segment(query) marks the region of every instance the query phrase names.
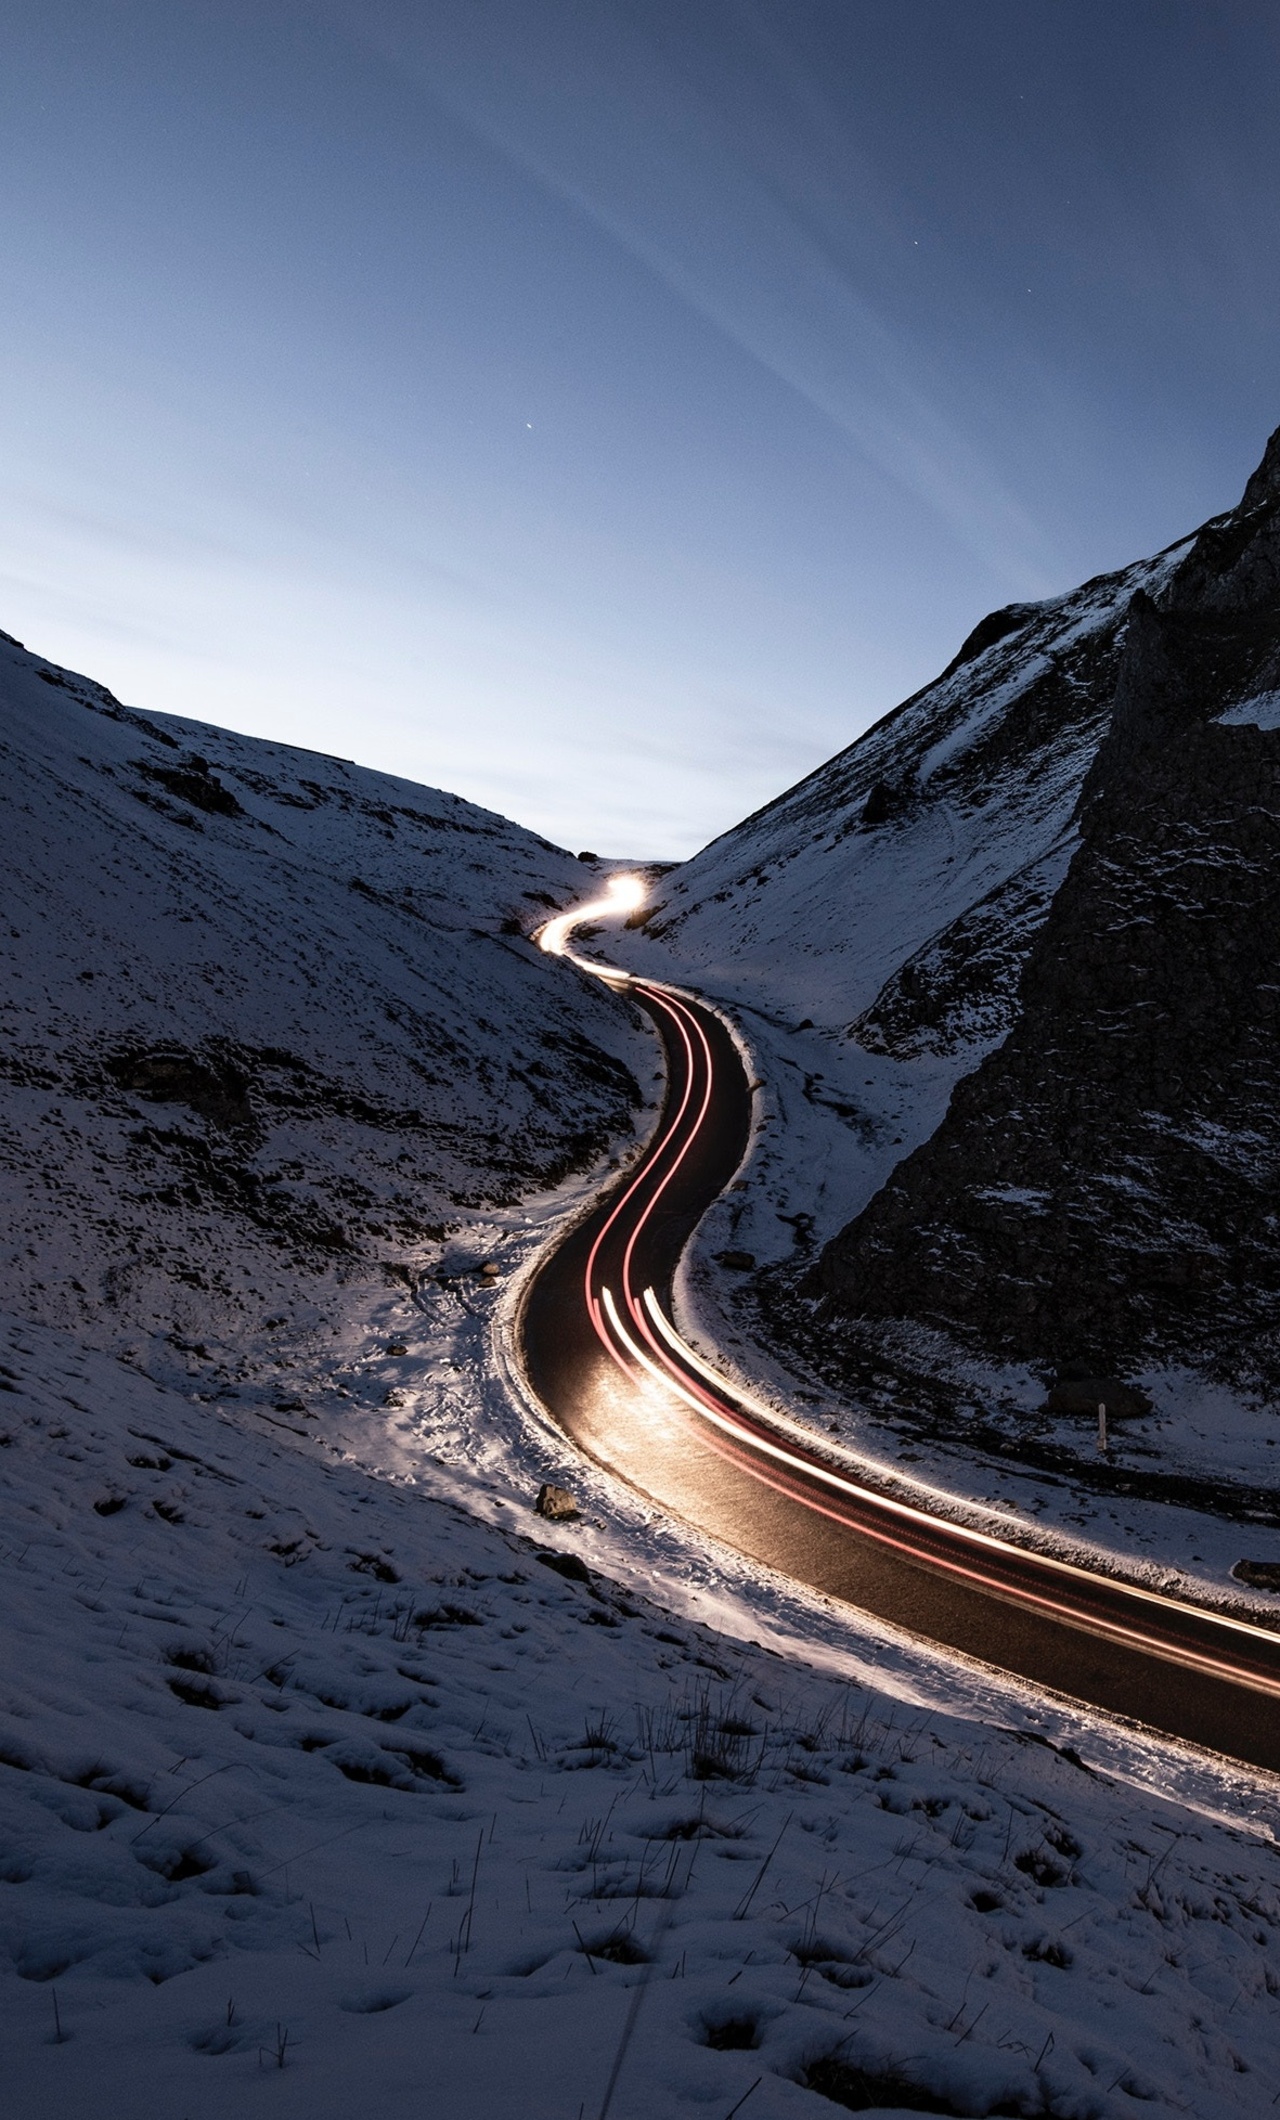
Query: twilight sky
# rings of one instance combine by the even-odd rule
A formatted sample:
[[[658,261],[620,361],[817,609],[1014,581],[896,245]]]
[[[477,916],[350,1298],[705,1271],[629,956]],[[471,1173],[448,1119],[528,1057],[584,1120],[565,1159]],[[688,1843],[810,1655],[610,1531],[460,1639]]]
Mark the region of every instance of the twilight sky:
[[[0,3],[0,626],[129,700],[356,758],[483,801],[567,844],[621,854],[683,856],[793,781],[933,674],[989,607],[1055,591],[1159,547],[1234,500],[1280,413],[1280,20],[1273,0],[44,0]]]

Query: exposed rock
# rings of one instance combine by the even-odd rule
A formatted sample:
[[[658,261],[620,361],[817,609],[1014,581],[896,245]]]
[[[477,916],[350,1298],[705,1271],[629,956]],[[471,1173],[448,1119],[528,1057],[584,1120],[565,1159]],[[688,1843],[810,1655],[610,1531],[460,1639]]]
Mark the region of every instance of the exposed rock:
[[[551,1483],[545,1483],[540,1487],[535,1506],[536,1512],[541,1516],[554,1522],[574,1518],[578,1513],[578,1501],[570,1491]]]
[[[242,1067],[221,1055],[202,1056],[176,1047],[148,1050],[126,1049],[107,1058],[107,1071],[118,1086],[153,1102],[180,1102],[224,1131],[253,1125],[254,1114],[248,1097],[249,1081]]]
[[[1060,1375],[1050,1388],[1044,1404],[1044,1411],[1053,1414],[1095,1417],[1100,1406],[1104,1407],[1108,1418],[1120,1420],[1142,1416],[1151,1412],[1152,1402],[1149,1396],[1138,1388],[1106,1376],[1076,1376],[1068,1373]]]
[[[868,827],[874,827],[886,822],[905,807],[908,796],[903,788],[884,779],[876,779],[868,793],[861,814],[861,822]]]
[[[974,627],[943,674],[949,676],[995,645],[1028,626],[1044,607],[1036,603],[1014,603],[991,612]]]
[[[135,772],[207,814],[237,818],[245,815],[242,805],[211,769],[205,758],[191,754],[180,767],[161,767],[144,758],[132,761]]]
[[[1007,1034],[1018,1014],[1018,986],[1025,961],[1067,867],[1074,842],[1066,838],[1043,857],[1024,868],[935,935],[885,982],[872,1004],[849,1025],[848,1035],[866,1050],[905,1060],[929,1053],[948,1054],[965,1044],[992,1042]]]
[[[539,1562],[568,1580],[590,1585],[592,1581],[590,1571],[578,1555],[560,1552],[540,1551],[535,1556]]]
[[[1242,715],[1280,688],[1280,435],[1276,436],[1238,511],[1202,531],[1158,598],[1134,594],[1111,725],[1086,781],[1077,816],[1081,842],[1029,955],[1009,1038],[956,1088],[944,1122],[824,1252],[819,1283],[831,1302],[854,1317],[920,1321],[994,1357],[1054,1362],[1083,1345],[1094,1349],[1100,1373],[1162,1359],[1270,1389],[1280,1383],[1280,977],[1280,893],[1280,730]]]
[[[719,1263],[727,1269],[734,1272],[750,1272],[754,1270],[756,1263],[754,1255],[745,1251],[730,1249],[718,1254]]]

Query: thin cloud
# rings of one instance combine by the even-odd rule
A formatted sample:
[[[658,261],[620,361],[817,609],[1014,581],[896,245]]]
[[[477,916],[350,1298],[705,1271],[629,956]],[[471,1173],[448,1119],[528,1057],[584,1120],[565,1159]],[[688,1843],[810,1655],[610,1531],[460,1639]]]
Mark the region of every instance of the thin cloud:
[[[346,30],[419,84],[492,149],[610,238],[722,336],[815,410],[877,469],[946,524],[957,543],[1024,595],[1044,594],[1057,585],[1060,569],[1041,529],[944,407],[945,392],[915,341],[867,299],[804,214],[745,164],[718,118],[620,18],[597,13],[583,28],[610,36],[607,51],[550,49],[561,18],[508,17],[509,37],[495,9],[465,20],[436,15],[429,33],[364,7],[340,14]]]

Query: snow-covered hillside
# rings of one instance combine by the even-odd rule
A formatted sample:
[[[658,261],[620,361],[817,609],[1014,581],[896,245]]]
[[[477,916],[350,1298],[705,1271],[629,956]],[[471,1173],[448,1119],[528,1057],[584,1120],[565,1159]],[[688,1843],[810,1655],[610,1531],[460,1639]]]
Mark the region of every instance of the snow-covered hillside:
[[[736,1348],[739,1365],[880,1459],[911,1463],[956,1492],[1039,1512],[1043,1520],[1195,1571],[1209,1547],[1186,1532],[1185,1509],[1268,1528],[1236,1535],[1237,1559],[1280,1560],[1274,1404],[1280,1344],[1273,1210],[1280,1098],[1274,1058],[1275,842],[1279,761],[1270,708],[1280,667],[1275,591],[1280,514],[1280,444],[1274,438],[1240,505],[1162,555],[1048,603],[991,614],[942,677],[828,765],[664,880],[651,918],[615,955],[726,1000],[755,1050],[767,1115],[739,1186],[708,1219],[686,1291],[687,1321]],[[1125,1406],[1119,1377],[1141,1385],[1151,1410],[1113,1429],[1100,1461],[1070,1386],[1093,1424],[1100,1396]]]
[[[1280,1165],[1280,997],[1272,971],[1280,946],[1280,744],[1267,707],[1280,675],[1280,433],[1231,516],[1200,532],[1161,590],[1134,596],[1110,722],[1078,807],[1079,846],[1028,959],[1009,1036],[957,1091],[943,1126],[826,1253],[822,1276],[834,1308],[865,1319],[917,1320],[960,1345],[1067,1378],[1181,1369],[1256,1399],[1264,1431],[1280,1386],[1280,1252],[1275,1223],[1275,1178]]]
[[[1129,601],[1137,587],[1156,588],[1176,561],[1176,550],[1056,599],[994,614],[974,631],[948,672],[815,773],[662,880],[644,928],[607,947],[610,956],[649,973],[691,983],[730,1006],[759,1055],[774,1119],[721,1239],[766,1264],[832,1234],[878,1189],[905,1149],[934,1131],[954,1083],[1005,1035],[1015,1012],[1018,975],[1075,847],[1073,816],[1082,783],[1106,728]]]
[[[942,1655],[713,1548],[576,1458],[514,1386],[509,1357],[521,1272],[646,1121],[656,1089],[654,1051],[624,1003],[522,939],[544,908],[581,898],[592,870],[471,805],[328,760],[121,707],[96,687],[0,642],[5,749],[4,1288],[0,1364],[0,2076],[13,2120],[217,2120],[233,2109],[294,2120],[677,2120],[802,2120],[835,2111],[1264,2120],[1280,2063],[1280,1871],[1273,1780],[1183,1751]],[[1092,694],[1044,775],[996,768],[1011,727],[1040,727],[1112,668],[1124,594],[1155,566],[1018,619],[1040,645],[991,642],[901,718],[927,772],[916,786],[843,765],[848,830],[810,848],[812,908],[864,871],[857,979],[824,1014],[817,1001],[856,953],[836,914],[772,992],[761,969],[792,915],[715,955],[715,916],[689,911],[674,940],[703,936],[705,985],[736,986],[770,1077],[760,1183],[721,1210],[726,1244],[738,1201],[803,1255],[817,1221],[772,1222],[790,1186],[869,1185],[999,1030],[1102,717]],[[921,904],[896,899],[920,985],[870,932],[897,845],[921,849]],[[581,1516],[552,1530],[532,1507],[542,1479],[576,1487]],[[995,786],[986,841],[956,792],[981,756]],[[974,670],[1007,674],[1001,721],[982,720]],[[689,975],[671,940],[630,937],[647,965]]]
[[[127,2120],[219,2120],[230,2111],[312,2120],[556,2120],[698,2115],[807,2120],[838,2109],[1059,2116],[1059,2120],[1268,2115],[1280,2061],[1280,1873],[1271,1785],[1133,1737],[859,1629],[855,1619],[683,1549],[678,1527],[580,1525],[539,1540],[526,1498],[420,1454],[407,1479],[373,1479],[325,1445],[248,1431],[235,1408],[218,1415],[51,1330],[0,1319],[0,1592],[9,1621],[0,1662],[0,2066],[12,2120],[101,2112]],[[473,1372],[455,1385],[473,1433],[488,1412]]]
[[[526,831],[457,798],[326,758],[161,715],[142,715],[0,636],[5,858],[0,873],[0,1265],[9,1304],[212,1394],[322,1348],[388,1280],[411,1286],[475,1209],[549,1187],[631,1141],[655,1089],[652,1045],[620,1001],[546,961],[523,937],[550,907],[582,895],[594,872]]]

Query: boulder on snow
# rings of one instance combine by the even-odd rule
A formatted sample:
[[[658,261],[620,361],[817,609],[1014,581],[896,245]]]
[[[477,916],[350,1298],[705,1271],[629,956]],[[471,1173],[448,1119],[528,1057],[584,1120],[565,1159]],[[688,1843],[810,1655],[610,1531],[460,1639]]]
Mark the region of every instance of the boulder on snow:
[[[560,1552],[540,1551],[535,1556],[538,1561],[566,1579],[591,1586],[591,1572],[578,1555]]]
[[[873,827],[887,822],[905,806],[903,791],[895,784],[883,779],[877,779],[869,790],[861,814],[861,821],[865,826]]]
[[[1234,1578],[1252,1587],[1280,1594],[1280,1561],[1255,1561],[1241,1558],[1232,1568],[1231,1573]]]
[[[1099,1406],[1104,1406],[1109,1419],[1135,1418],[1152,1411],[1152,1400],[1138,1388],[1111,1377],[1083,1375],[1077,1372],[1077,1365],[1066,1365],[1050,1388],[1042,1410],[1048,1413],[1096,1417]]]
[[[173,1045],[151,1048],[127,1047],[107,1057],[106,1071],[120,1088],[153,1102],[183,1104],[224,1132],[253,1127],[255,1114],[249,1099],[250,1080],[246,1069],[222,1053],[204,1055]]]
[[[729,1249],[717,1255],[719,1263],[730,1271],[741,1272],[754,1272],[756,1262],[754,1255],[746,1251]]]
[[[578,1502],[570,1491],[550,1483],[544,1483],[540,1488],[535,1505],[536,1511],[540,1516],[554,1521],[572,1518],[578,1514]]]

